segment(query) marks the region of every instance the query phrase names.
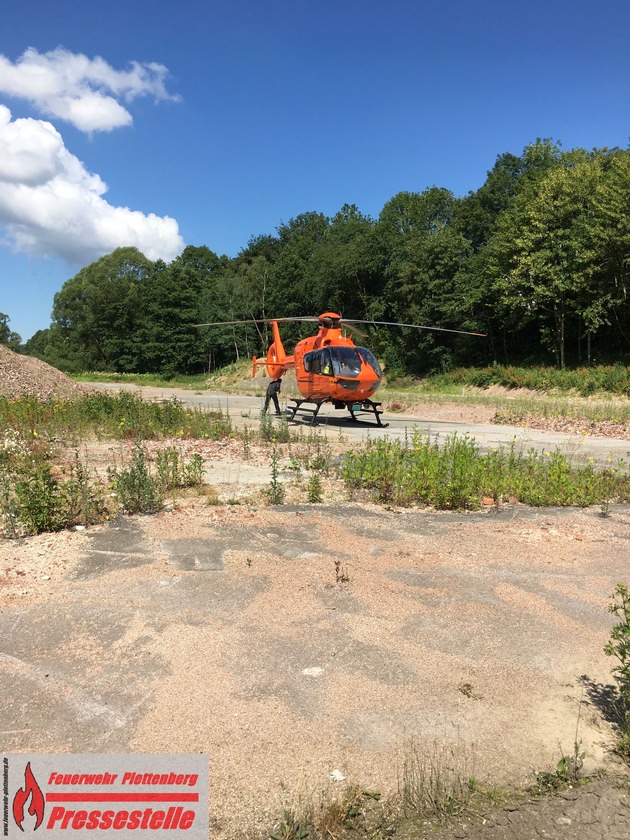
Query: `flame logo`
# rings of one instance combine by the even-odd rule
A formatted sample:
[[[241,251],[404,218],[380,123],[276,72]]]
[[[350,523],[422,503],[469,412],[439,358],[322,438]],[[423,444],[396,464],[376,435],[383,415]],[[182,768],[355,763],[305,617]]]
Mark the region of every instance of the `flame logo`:
[[[13,816],[18,827],[23,831],[22,823],[24,819],[24,807],[31,796],[31,801],[27,811],[31,816],[36,817],[36,823],[33,830],[37,830],[43,820],[45,807],[43,794],[31,770],[30,762],[28,762],[25,769],[25,783],[24,788],[19,788],[15,795],[13,802]]]

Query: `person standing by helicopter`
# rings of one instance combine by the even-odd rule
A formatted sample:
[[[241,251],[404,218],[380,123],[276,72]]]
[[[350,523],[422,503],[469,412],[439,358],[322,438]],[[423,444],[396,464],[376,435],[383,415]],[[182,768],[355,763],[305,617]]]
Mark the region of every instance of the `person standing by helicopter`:
[[[276,411],[275,410],[276,416],[281,415],[278,397],[281,387],[281,378],[277,378],[270,382],[267,388],[263,413],[267,412],[270,401],[273,401]]]

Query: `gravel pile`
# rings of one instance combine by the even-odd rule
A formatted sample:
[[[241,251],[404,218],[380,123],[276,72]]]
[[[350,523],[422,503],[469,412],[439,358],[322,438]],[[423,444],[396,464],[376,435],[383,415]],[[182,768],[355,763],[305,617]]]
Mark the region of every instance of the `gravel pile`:
[[[12,351],[4,345],[0,345],[0,396],[9,399],[24,395],[33,396],[41,400],[57,397],[68,398],[84,393],[87,389],[82,384],[76,383],[60,371],[38,359],[18,354]]]

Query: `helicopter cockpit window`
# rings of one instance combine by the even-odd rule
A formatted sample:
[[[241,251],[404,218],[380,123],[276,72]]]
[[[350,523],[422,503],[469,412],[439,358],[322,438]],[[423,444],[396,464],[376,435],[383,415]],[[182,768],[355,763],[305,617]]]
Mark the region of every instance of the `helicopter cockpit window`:
[[[347,378],[354,378],[358,377],[361,371],[361,358],[354,347],[342,347],[338,346],[331,349],[333,367],[335,375]]]
[[[314,374],[333,375],[333,367],[331,362],[330,351],[327,349],[309,352],[304,357],[304,367],[306,372]]]
[[[383,372],[378,361],[374,355],[369,349],[362,347],[357,347],[356,350],[364,362],[371,367],[379,378],[383,378]]]

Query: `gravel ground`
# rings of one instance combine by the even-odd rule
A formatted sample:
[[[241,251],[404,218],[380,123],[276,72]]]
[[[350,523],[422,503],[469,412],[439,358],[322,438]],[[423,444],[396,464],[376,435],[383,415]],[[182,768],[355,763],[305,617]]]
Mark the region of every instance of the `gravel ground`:
[[[430,754],[438,747],[454,760],[467,762],[479,779],[518,787],[532,782],[536,771],[553,769],[562,751],[571,752],[577,723],[588,770],[603,766],[621,772],[609,750],[614,738],[601,699],[611,681],[610,662],[601,652],[612,623],[605,606],[616,582],[627,577],[629,507],[616,508],[608,519],[593,511],[530,511],[519,506],[475,515],[388,510],[348,503],[261,508],[257,505],[208,506],[193,500],[155,517],[120,519],[93,529],[0,543],[3,737],[7,751],[206,752],[210,755],[213,838],[254,836],[272,823],[285,806],[312,801],[336,788],[330,774],[337,770],[347,782],[395,794],[411,741]]]

